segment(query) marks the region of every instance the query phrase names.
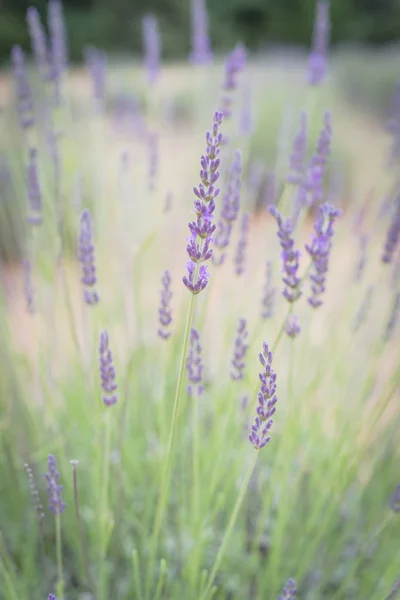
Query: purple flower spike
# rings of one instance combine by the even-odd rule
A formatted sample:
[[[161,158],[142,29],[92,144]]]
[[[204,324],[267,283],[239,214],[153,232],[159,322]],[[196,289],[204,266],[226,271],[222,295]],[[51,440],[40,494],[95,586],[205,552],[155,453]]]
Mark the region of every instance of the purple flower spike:
[[[99,297],[94,288],[97,281],[96,274],[96,269],[94,255],[94,250],[91,218],[89,211],[85,210],[82,215],[80,223],[80,232],[78,242],[78,251],[79,257],[82,267],[83,274],[81,281],[84,287],[84,302],[89,305],[94,305],[99,302]]]
[[[236,89],[238,85],[237,78],[239,73],[245,68],[247,57],[246,48],[241,44],[237,44],[233,50],[228,55],[225,62],[225,76],[223,84],[223,89],[225,92],[222,99],[222,109],[224,116],[228,118],[232,115],[232,94]]]
[[[12,47],[11,54],[12,68],[18,104],[18,113],[20,124],[22,129],[27,130],[34,125],[34,109],[31,89],[26,69],[24,54],[20,46],[16,45]]]
[[[262,305],[263,306],[262,315],[262,319],[269,319],[273,316],[273,312],[275,295],[275,289],[272,284],[272,265],[271,261],[266,261],[266,280]]]
[[[200,183],[198,187],[193,187],[196,198],[194,202],[194,207],[196,214],[196,221],[189,222],[190,235],[188,239],[187,251],[189,256],[187,267],[188,275],[183,277],[183,284],[194,294],[199,294],[207,285],[209,276],[206,265],[202,264],[211,258],[213,252],[211,245],[213,240],[212,236],[217,226],[212,223],[215,206],[215,200],[220,190],[214,186],[219,178],[219,170],[220,161],[219,157],[222,135],[219,130],[223,117],[222,112],[215,112],[212,131],[206,133],[206,154],[201,157]]]
[[[278,596],[278,600],[295,600],[297,591],[296,584],[294,580],[293,579],[289,579],[286,584],[282,592],[283,593]]]
[[[144,53],[144,61],[147,71],[148,81],[150,85],[154,85],[158,78],[160,71],[161,41],[159,32],[157,18],[153,15],[146,15],[143,19],[143,31]]]
[[[290,157],[289,172],[286,179],[287,183],[295,185],[299,185],[303,182],[305,166],[305,162],[307,149],[307,117],[305,112],[301,112],[301,121],[300,130],[296,136],[293,143],[292,153]]]
[[[241,380],[244,375],[245,362],[245,358],[248,348],[246,341],[248,337],[247,324],[245,319],[240,319],[237,331],[237,335],[235,339],[234,347],[234,351],[233,358],[231,363],[233,368],[231,372],[231,378],[234,380]]]
[[[334,232],[333,228],[336,218],[341,215],[341,211],[328,203],[324,203],[319,208],[319,216],[314,227],[315,233],[311,245],[306,245],[305,248],[312,258],[315,272],[310,275],[312,294],[308,299],[309,304],[314,308],[319,307],[322,303],[320,296],[325,292],[325,281],[328,268],[330,250],[332,245],[332,239]]]
[[[248,236],[250,220],[250,216],[247,212],[242,215],[241,226],[241,234],[237,245],[235,257],[235,271],[238,276],[243,275],[246,256],[246,252],[248,241]]]
[[[216,234],[214,240],[214,244],[221,252],[218,259],[213,255],[213,263],[217,265],[223,264],[225,259],[225,254],[222,250],[229,245],[233,224],[237,218],[240,208],[241,175],[242,171],[241,154],[238,149],[235,153],[230,169],[227,186],[223,199],[221,214]]]
[[[328,0],[317,0],[312,49],[309,55],[308,64],[308,82],[312,85],[318,85],[322,83],[326,76],[327,72],[327,57],[330,34],[329,5]]]
[[[55,595],[50,593],[48,596],[48,600],[56,600],[56,596]]]
[[[400,194],[397,199],[395,209],[393,214],[391,223],[388,230],[385,244],[384,248],[384,252],[382,256],[382,261],[387,264],[392,262],[395,251],[400,239]]]
[[[261,384],[258,399],[257,415],[255,418],[249,438],[250,443],[258,450],[264,447],[270,440],[269,432],[273,423],[272,417],[276,410],[275,406],[277,401],[276,390],[276,375],[271,365],[273,357],[266,342],[263,343],[263,352],[259,354],[259,359],[264,369],[259,375]]]
[[[172,321],[172,312],[170,307],[170,303],[172,296],[172,292],[170,291],[171,281],[171,277],[170,272],[166,269],[162,278],[163,289],[161,291],[161,302],[159,310],[159,316],[160,326],[158,330],[159,336],[166,340],[171,336],[171,332],[167,329]]]
[[[48,484],[47,488],[49,503],[49,510],[54,514],[60,514],[64,512],[66,505],[62,499],[62,492],[63,486],[58,483],[59,477],[59,473],[57,470],[57,466],[55,456],[50,454],[48,457],[48,473],[44,474]]]
[[[292,236],[293,228],[293,224],[290,218],[284,220],[278,210],[275,206],[269,206],[269,212],[277,219],[278,229],[278,236],[280,240],[280,244],[282,249],[283,277],[283,282],[286,286],[283,291],[284,296],[288,302],[292,303],[299,299],[301,295],[301,281],[297,274],[299,263],[300,252],[294,249],[294,240]]]
[[[100,106],[102,106],[106,99],[106,85],[107,63],[107,57],[106,53],[101,51],[94,47],[87,47],[84,52],[85,60],[92,82],[93,96]]]
[[[101,383],[103,391],[102,400],[107,407],[116,404],[118,397],[115,392],[118,386],[115,382],[116,374],[113,364],[113,360],[111,352],[109,348],[109,338],[108,333],[106,330],[101,333],[99,349],[100,357],[100,367]]]
[[[290,315],[289,315],[286,321],[285,328],[287,335],[293,339],[295,339],[300,332],[301,330],[300,325],[299,327],[297,316],[296,316],[292,314]]]
[[[204,368],[201,357],[202,351],[199,332],[193,327],[190,334],[190,347],[187,359],[186,366],[188,374],[188,378],[190,382],[187,389],[190,396],[200,396],[204,390],[203,381],[203,372]]]
[[[67,68],[68,62],[68,52],[66,31],[61,0],[49,0],[48,9],[48,24],[50,35],[51,63],[51,79],[54,85],[55,93],[55,98],[57,105],[61,104],[61,85],[62,77]]]
[[[40,225],[42,222],[42,196],[39,182],[37,158],[37,148],[29,148],[29,161],[27,171],[27,186],[29,205],[30,213],[28,217],[28,222],[33,225]]]
[[[316,150],[311,159],[305,183],[305,189],[309,192],[311,197],[310,204],[320,202],[323,198],[323,182],[327,165],[327,161],[331,150],[332,129],[330,112],[326,112],[324,116],[324,123],[318,139]]]
[[[207,65],[213,61],[213,56],[208,31],[208,17],[206,4],[205,0],[192,0],[191,4],[192,50],[189,57],[189,63],[197,65]]]
[[[45,33],[38,10],[34,7],[30,6],[27,10],[26,16],[31,44],[36,64],[37,67],[41,75],[42,81],[48,81],[50,76],[50,65],[46,37]]]

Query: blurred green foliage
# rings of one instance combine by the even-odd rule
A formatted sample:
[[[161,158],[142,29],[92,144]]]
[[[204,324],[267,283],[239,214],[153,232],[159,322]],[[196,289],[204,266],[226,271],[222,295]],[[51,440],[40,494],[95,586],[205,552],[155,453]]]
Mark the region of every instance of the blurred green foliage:
[[[159,18],[163,41],[163,51],[166,58],[184,57],[188,54],[190,45],[190,0],[64,0],[65,11],[69,36],[71,59],[80,60],[84,44],[92,44],[107,50],[137,52],[141,51],[141,17],[148,12],[154,12]],[[309,45],[316,0],[209,0],[210,26],[213,46],[216,51],[228,49],[240,39],[252,49],[258,49],[269,43],[283,43]],[[396,0],[336,0],[331,2],[332,32],[333,42],[347,40],[379,44],[397,39],[398,33],[397,23],[400,19],[400,3]],[[29,5],[34,4],[44,17],[46,10],[46,0],[0,0],[0,59],[7,59],[12,43],[19,43],[28,48],[29,44],[25,23],[25,13]]]

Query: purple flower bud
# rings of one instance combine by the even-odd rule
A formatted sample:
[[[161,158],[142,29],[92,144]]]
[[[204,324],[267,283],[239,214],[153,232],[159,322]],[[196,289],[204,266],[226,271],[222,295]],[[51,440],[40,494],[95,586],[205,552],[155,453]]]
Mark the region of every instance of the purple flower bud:
[[[308,193],[310,193],[311,197],[310,205],[314,203],[319,202],[323,199],[323,183],[327,164],[327,160],[331,150],[332,126],[330,113],[326,112],[324,116],[324,124],[317,142],[316,150],[311,159],[304,185]]]
[[[263,352],[259,354],[259,359],[264,369],[259,375],[260,383],[260,390],[258,394],[258,400],[257,415],[255,418],[249,438],[250,443],[258,450],[264,447],[270,440],[269,432],[273,423],[272,417],[276,410],[277,395],[275,394],[276,390],[276,375],[271,365],[272,361],[272,354],[269,349],[268,344],[264,341],[263,348]]]
[[[84,287],[84,302],[89,305],[94,305],[98,303],[99,297],[94,288],[97,281],[96,274],[96,270],[94,254],[94,250],[91,218],[88,210],[84,210],[80,222],[80,230],[78,242],[78,256],[82,266],[82,270],[83,274],[81,280]]]
[[[62,499],[62,492],[63,486],[58,483],[59,477],[59,472],[57,471],[57,467],[56,460],[54,456],[50,454],[48,457],[48,473],[44,474],[48,484],[47,489],[49,504],[49,510],[54,514],[60,514],[64,512],[66,505]]]
[[[289,579],[286,584],[281,594],[278,596],[278,600],[295,600],[297,591],[295,582],[293,579]]]
[[[42,202],[41,191],[39,181],[37,159],[37,148],[29,148],[29,161],[27,171],[27,186],[29,205],[30,213],[28,217],[28,222],[33,225],[40,225],[42,222]]]
[[[160,326],[158,330],[159,336],[166,340],[171,336],[171,332],[167,329],[172,321],[172,312],[170,307],[170,303],[172,296],[172,292],[170,291],[171,281],[171,277],[170,273],[167,269],[163,274],[162,281],[163,287],[161,291],[161,301],[159,309],[159,318]]]
[[[308,300],[309,304],[314,308],[319,307],[322,303],[320,296],[325,292],[325,281],[328,268],[330,251],[332,244],[332,238],[334,233],[333,226],[337,217],[341,215],[341,211],[330,204],[324,203],[319,208],[319,216],[314,226],[315,233],[311,245],[304,246],[312,259],[315,272],[310,275],[312,293]]]
[[[24,288],[26,301],[27,310],[30,314],[34,314],[35,310],[34,301],[34,291],[32,283],[31,262],[27,259],[23,261]]]
[[[147,70],[148,81],[150,85],[154,85],[159,76],[160,70],[161,48],[161,41],[159,32],[157,18],[153,15],[146,15],[142,20],[143,28],[144,58],[144,63]]]
[[[236,275],[240,276],[244,271],[245,262],[246,256],[246,252],[248,241],[248,236],[250,220],[250,215],[247,213],[243,213],[241,221],[241,232],[239,240],[237,245],[235,257],[235,269]]]
[[[384,248],[384,252],[382,256],[382,261],[388,264],[392,262],[394,253],[399,242],[400,236],[400,195],[396,198],[396,203],[389,228],[388,228],[386,240]]]
[[[68,52],[66,31],[61,0],[49,0],[48,9],[48,24],[50,36],[51,62],[51,79],[54,84],[56,105],[61,104],[61,85],[62,77],[68,66]]]
[[[200,396],[204,390],[203,381],[203,373],[204,367],[202,361],[202,351],[199,332],[193,327],[190,334],[190,345],[186,363],[186,366],[188,374],[189,384],[187,389],[190,396]]]
[[[273,316],[273,312],[275,295],[276,291],[272,284],[272,265],[271,261],[266,261],[266,279],[262,304],[263,308],[262,313],[262,319],[269,319]]]
[[[245,319],[240,319],[238,324],[237,333],[234,344],[234,353],[233,353],[231,377],[234,380],[239,380],[243,378],[244,374],[245,362],[245,358],[248,348],[246,341],[248,337],[247,324]]]
[[[241,155],[240,151],[236,150],[230,169],[228,179],[226,190],[223,197],[223,202],[220,219],[218,224],[217,233],[214,239],[214,244],[221,252],[218,258],[213,257],[214,264],[220,265],[224,263],[225,255],[223,251],[229,244],[233,223],[237,218],[240,208],[241,176],[242,172]]]
[[[225,117],[230,117],[232,114],[232,100],[233,102],[232,94],[236,89],[238,85],[237,76],[246,66],[247,55],[245,47],[241,44],[237,44],[233,50],[228,55],[225,61],[225,75],[223,85],[224,94],[222,100],[222,110]]]
[[[54,594],[50,593],[48,596],[48,600],[56,600],[56,596]]]
[[[26,18],[31,42],[31,46],[34,54],[36,65],[41,75],[42,81],[48,81],[50,74],[50,64],[45,31],[42,24],[38,10],[32,6],[27,9]]]
[[[16,88],[17,101],[19,121],[22,129],[26,130],[34,125],[34,110],[32,93],[26,69],[24,54],[20,46],[16,45],[12,47],[11,54],[12,68],[14,81]]]
[[[295,339],[300,332],[301,330],[300,325],[299,327],[297,316],[290,314],[287,318],[285,325],[285,330],[288,336],[292,338],[293,339]]]
[[[87,47],[84,52],[85,60],[91,79],[93,91],[93,95],[96,101],[102,106],[106,99],[106,85],[107,63],[107,54],[93,47]]]
[[[118,397],[116,393],[117,387],[118,387],[115,381],[116,377],[116,373],[113,364],[112,354],[109,348],[109,338],[108,333],[106,330],[101,333],[100,338],[99,352],[100,354],[100,369],[101,383],[103,391],[102,400],[107,407],[116,404]]]
[[[312,49],[309,55],[308,64],[308,82],[312,85],[318,85],[322,83],[326,76],[327,70],[327,57],[330,35],[329,4],[328,0],[317,0]]]
[[[212,62],[213,58],[210,41],[208,33],[208,15],[205,0],[191,0],[191,22],[192,44],[192,50],[189,57],[189,61],[191,64],[206,65]]]
[[[293,226],[291,219],[283,219],[278,209],[274,206],[269,206],[269,212],[277,219],[278,229],[278,234],[282,251],[281,255],[283,266],[283,282],[286,286],[283,291],[284,296],[288,302],[292,303],[299,299],[301,295],[301,281],[297,274],[299,263],[300,252],[294,249],[294,240],[292,236]]]
[[[295,185],[299,185],[302,183],[304,175],[306,154],[307,150],[307,117],[305,112],[301,112],[301,121],[300,130],[294,139],[292,151],[290,158],[289,172],[286,178],[287,183]]]

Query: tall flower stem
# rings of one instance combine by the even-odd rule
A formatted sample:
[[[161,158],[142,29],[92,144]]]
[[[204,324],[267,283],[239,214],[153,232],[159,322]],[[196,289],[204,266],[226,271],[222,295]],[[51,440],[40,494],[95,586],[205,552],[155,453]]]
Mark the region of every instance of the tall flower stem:
[[[102,491],[100,499],[100,554],[99,558],[100,562],[99,567],[99,597],[101,600],[106,599],[106,585],[105,558],[108,540],[110,531],[108,517],[108,499],[109,477],[110,463],[109,459],[110,455],[111,435],[111,415],[108,410],[105,415],[104,432],[103,459],[103,472]]]
[[[78,485],[77,478],[77,472],[76,467],[77,461],[71,461],[73,469],[74,500],[75,502],[76,515],[78,524],[80,542],[81,546],[82,559],[84,572],[87,583],[90,585],[89,564],[84,534],[82,521],[80,512],[79,503]]]
[[[64,589],[63,570],[62,547],[61,524],[61,517],[60,513],[55,513],[56,537],[56,550],[57,572],[57,587],[56,585],[57,593],[57,597],[59,600],[63,600]]]
[[[180,404],[183,387],[189,337],[193,319],[196,295],[192,294],[190,300],[189,308],[183,342],[183,346],[174,400],[167,455],[163,470],[154,524],[150,542],[150,553],[145,590],[146,598],[150,598],[150,582],[155,563],[155,559],[162,522],[166,505],[172,464],[172,457],[173,453],[177,427]]]
[[[215,560],[214,565],[208,580],[207,586],[200,599],[201,600],[207,600],[209,597],[212,590],[213,584],[228,543],[236,522],[240,509],[248,487],[250,479],[254,470],[258,454],[258,449],[255,449],[247,470],[245,477],[243,481],[234,507],[218,553]]]

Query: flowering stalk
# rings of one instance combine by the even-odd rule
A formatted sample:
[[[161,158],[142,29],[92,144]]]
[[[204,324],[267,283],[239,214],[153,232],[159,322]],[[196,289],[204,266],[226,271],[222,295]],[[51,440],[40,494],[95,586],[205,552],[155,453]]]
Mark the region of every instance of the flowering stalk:
[[[266,263],[266,280],[262,304],[263,308],[262,313],[262,319],[268,319],[272,317],[273,313],[275,294],[275,289],[272,284],[272,263],[268,260]]]
[[[94,47],[86,47],[84,54],[86,63],[91,79],[94,99],[100,108],[104,106],[106,98],[106,86],[107,64],[107,54]]]
[[[310,196],[309,205],[319,202],[323,199],[324,193],[323,186],[324,178],[327,166],[327,161],[331,151],[332,131],[331,116],[329,112],[325,112],[324,117],[324,122],[317,143],[316,149],[310,161],[304,185],[306,190]]]
[[[281,594],[278,596],[278,600],[295,600],[297,591],[296,584],[294,580],[290,578],[287,582]]]
[[[288,218],[284,220],[278,210],[275,206],[269,206],[269,213],[277,219],[278,229],[278,236],[282,250],[283,275],[283,282],[286,286],[283,291],[283,295],[289,303],[293,303],[299,299],[301,295],[301,281],[297,274],[299,266],[299,260],[300,254],[299,250],[294,250],[293,227],[292,221]]]
[[[50,75],[50,70],[49,57],[45,32],[41,20],[39,13],[36,7],[31,6],[27,10],[26,17],[31,44],[37,68],[41,76],[42,81],[46,83],[49,79]]]
[[[61,105],[62,101],[62,78],[67,68],[68,58],[68,52],[66,32],[61,0],[49,0],[48,9],[48,24],[50,36],[50,61],[51,65],[50,78],[54,85],[55,101],[57,106]]]
[[[166,340],[170,338],[171,333],[168,329],[172,321],[172,312],[170,307],[170,303],[172,296],[172,292],[170,291],[171,281],[171,276],[169,271],[166,269],[163,275],[162,280],[163,287],[161,291],[161,300],[159,310],[159,321],[160,325],[158,330],[158,334],[162,339]]]
[[[146,15],[143,19],[142,23],[143,27],[144,59],[145,66],[147,70],[147,74],[149,85],[154,85],[159,77],[160,69],[161,41],[158,26],[158,21],[154,15]]]
[[[244,267],[246,256],[246,252],[248,241],[248,236],[250,219],[250,215],[247,213],[243,213],[241,223],[241,234],[237,245],[235,257],[235,271],[237,276],[242,275],[244,271]]]
[[[90,583],[89,574],[89,564],[86,547],[82,521],[80,512],[79,503],[78,485],[77,478],[77,469],[76,469],[78,462],[77,460],[71,460],[70,463],[73,469],[73,475],[74,497],[75,504],[76,514],[78,525],[79,535],[81,547],[82,559],[85,577],[88,584]]]
[[[29,489],[33,505],[34,506],[38,521],[40,534],[41,554],[41,558],[43,571],[43,575],[46,576],[45,544],[45,539],[43,523],[44,517],[45,517],[37,488],[34,480],[32,468],[27,464],[24,465],[28,477],[28,481]]]
[[[241,44],[237,44],[233,50],[228,55],[225,61],[224,79],[223,84],[222,110],[225,117],[228,118],[232,116],[232,112],[233,94],[238,85],[237,76],[245,68],[247,57],[245,47]]]
[[[186,365],[188,376],[190,382],[187,389],[189,396],[195,396],[199,397],[204,391],[203,380],[203,376],[204,366],[202,362],[202,348],[200,342],[200,336],[198,331],[193,326],[190,333],[190,345]]]
[[[249,436],[249,440],[256,450],[263,448],[270,440],[269,432],[273,423],[272,417],[276,410],[275,406],[277,401],[276,390],[276,375],[272,367],[272,353],[269,349],[268,344],[264,341],[263,348],[263,352],[259,354],[259,359],[261,364],[265,369],[259,376],[261,383],[260,390],[258,394],[258,403],[257,412],[251,432]]]
[[[28,217],[28,223],[32,225],[40,225],[42,222],[42,195],[39,180],[37,158],[37,149],[33,147],[29,149],[29,159],[27,171],[27,188],[30,213]]]
[[[307,147],[307,116],[304,110],[301,114],[301,120],[300,129],[294,139],[293,143],[292,152],[290,156],[289,171],[286,177],[286,182],[293,185],[300,185],[303,181],[304,176]]]
[[[62,501],[62,492],[63,486],[58,483],[59,477],[59,473],[57,470],[57,464],[54,455],[48,455],[48,472],[45,476],[48,484],[47,489],[49,501],[49,510],[55,515],[56,533],[56,546],[57,568],[58,579],[57,584],[57,593],[60,600],[62,600],[64,588],[62,551],[61,528],[61,521],[60,517],[67,505]]]
[[[84,287],[84,300],[87,305],[92,306],[98,303],[99,299],[97,292],[93,289],[97,281],[94,251],[92,227],[92,223],[89,211],[83,211],[80,223],[80,231],[78,241],[78,256],[82,266],[82,276],[81,281]]]
[[[18,104],[18,114],[21,128],[26,131],[30,129],[34,124],[34,110],[32,93],[25,64],[25,56],[20,46],[14,45],[11,51],[12,68],[15,85]]]
[[[248,345],[246,342],[248,337],[247,324],[246,319],[240,319],[237,330],[237,335],[235,339],[234,345],[234,349],[233,358],[231,362],[232,368],[230,375],[232,380],[239,380],[243,379],[244,375],[245,361],[245,357],[248,349]]]
[[[206,4],[206,0],[191,0],[191,23],[192,45],[192,50],[189,56],[189,63],[197,65],[206,65],[212,62],[213,56],[208,30],[208,17]]]
[[[327,57],[330,33],[329,8],[329,4],[328,0],[317,0],[312,49],[309,55],[308,64],[308,81],[312,86],[320,85],[326,77],[327,69]]]

